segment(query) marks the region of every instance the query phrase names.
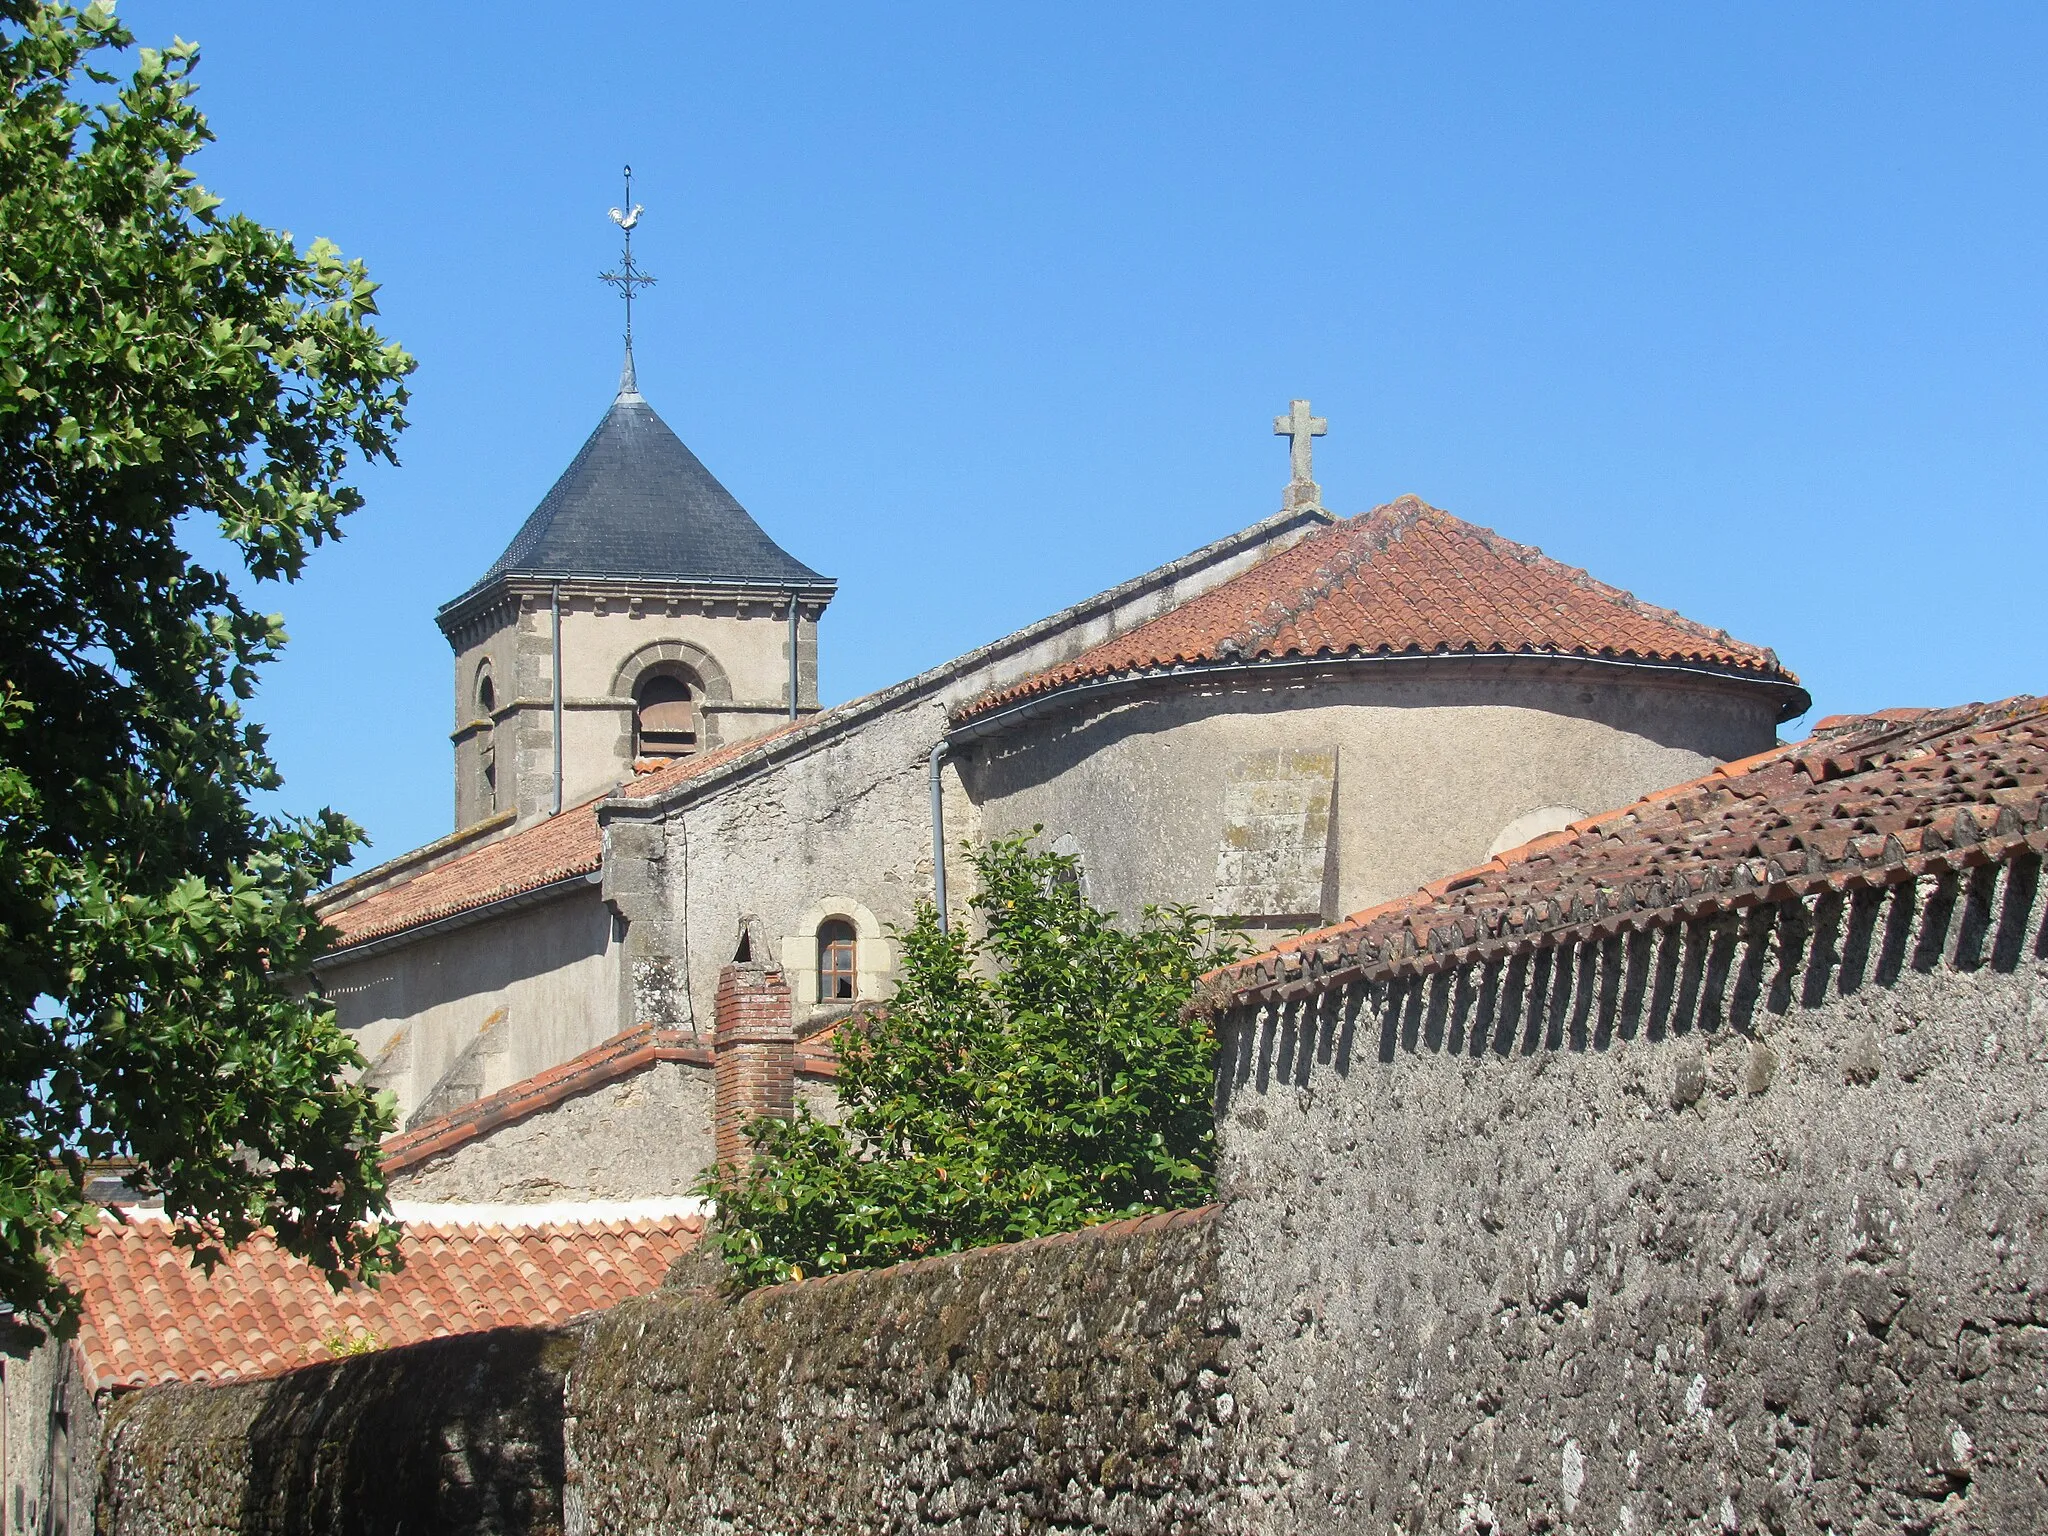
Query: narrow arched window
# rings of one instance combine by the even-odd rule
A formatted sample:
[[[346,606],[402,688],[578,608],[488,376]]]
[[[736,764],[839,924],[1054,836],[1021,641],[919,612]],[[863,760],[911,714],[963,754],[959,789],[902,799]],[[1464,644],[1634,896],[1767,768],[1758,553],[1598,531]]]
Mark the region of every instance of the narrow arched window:
[[[495,727],[496,697],[490,664],[487,658],[479,667],[476,675],[475,694],[476,719],[484,728],[477,734],[476,751],[480,774],[480,788],[482,805],[487,814],[497,809],[497,781],[495,763]]]
[[[696,689],[685,679],[667,674],[658,674],[643,681],[636,693],[636,757],[685,757],[695,753],[698,743]]]
[[[817,934],[818,956],[818,998],[820,1002],[849,1001],[856,997],[857,936],[853,924],[843,919],[833,918],[821,924]]]

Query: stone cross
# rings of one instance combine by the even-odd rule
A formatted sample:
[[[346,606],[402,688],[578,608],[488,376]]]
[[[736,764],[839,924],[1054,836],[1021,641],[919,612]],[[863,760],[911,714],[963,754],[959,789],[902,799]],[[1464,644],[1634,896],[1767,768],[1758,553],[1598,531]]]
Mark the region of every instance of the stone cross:
[[[1327,434],[1327,419],[1311,416],[1309,401],[1292,400],[1288,414],[1274,418],[1274,434],[1290,437],[1292,477],[1283,504],[1285,508],[1320,507],[1320,489],[1312,479],[1312,439]]]

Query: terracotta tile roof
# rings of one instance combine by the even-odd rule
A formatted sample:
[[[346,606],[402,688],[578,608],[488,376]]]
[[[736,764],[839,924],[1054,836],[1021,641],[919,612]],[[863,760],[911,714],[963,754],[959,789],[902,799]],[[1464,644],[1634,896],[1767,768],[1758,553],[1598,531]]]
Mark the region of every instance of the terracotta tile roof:
[[[582,1219],[560,1218],[523,1225],[409,1220],[400,1247],[406,1266],[374,1290],[358,1285],[336,1293],[316,1270],[283,1252],[265,1235],[229,1255],[208,1278],[172,1240],[172,1224],[158,1216],[132,1213],[125,1227],[109,1217],[83,1244],[60,1257],[58,1271],[83,1292],[84,1310],[77,1345],[94,1389],[260,1377],[334,1357],[336,1342],[362,1338],[382,1347],[504,1326],[551,1324],[649,1292],[705,1228],[700,1215],[606,1219],[603,1206],[591,1205]]]
[[[643,1024],[616,1035],[588,1051],[383,1142],[382,1165],[386,1175],[397,1174],[453,1150],[467,1142],[662,1061],[677,1061],[705,1067],[713,1065],[713,1053],[684,1031]]]
[[[795,731],[810,725],[822,717],[814,714],[782,725],[773,730],[736,743],[722,746],[699,756],[671,761],[649,772],[638,775],[614,791],[619,797],[630,799],[648,798],[721,766]]]
[[[565,811],[441,863],[359,900],[323,912],[324,921],[341,935],[334,953],[574,877],[596,872],[601,867],[603,840],[599,809],[611,797],[645,798],[721,766],[808,722],[807,720],[694,757],[671,761]],[[347,883],[374,878],[376,869]]]
[[[323,912],[324,921],[341,935],[334,949],[342,950],[573,877],[595,872],[601,864],[602,841],[596,798],[456,857],[344,907]]]
[[[1526,547],[1408,497],[1319,531],[1216,588],[1067,662],[976,700],[959,712],[961,720],[1076,683],[1193,664],[1342,655],[1544,654],[1692,664],[1796,686],[1796,678],[1769,652],[1645,603]]]
[[[1194,1008],[1214,1012],[1242,1002],[1312,994],[1345,979],[1421,974],[1558,942],[1577,943],[1822,891],[1881,887],[1927,874],[2003,861],[2022,849],[2048,853],[2048,698],[2021,697],[1995,704],[1828,719],[1809,740],[1760,754],[1513,849],[1486,864],[1205,977]]]

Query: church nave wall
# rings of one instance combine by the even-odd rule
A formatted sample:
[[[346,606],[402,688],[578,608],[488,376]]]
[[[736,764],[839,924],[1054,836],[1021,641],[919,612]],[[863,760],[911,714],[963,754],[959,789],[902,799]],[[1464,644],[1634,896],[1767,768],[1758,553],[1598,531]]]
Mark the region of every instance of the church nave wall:
[[[679,1020],[708,1036],[718,969],[732,959],[742,919],[758,916],[785,970],[815,969],[813,953],[788,953],[792,937],[815,944],[814,927],[798,932],[808,916],[849,918],[859,928],[879,930],[862,938],[858,969],[889,990],[895,957],[887,930],[911,923],[916,904],[932,895],[927,753],[945,724],[941,706],[929,697],[883,715],[803,755],[744,778],[668,813],[663,864],[670,884],[671,946],[684,959],[692,1020]],[[971,872],[957,853],[959,842],[976,836],[976,821],[954,773],[948,769],[948,871],[956,909],[970,891]],[[801,1030],[815,1022],[807,1013],[795,1021]],[[848,911],[824,910],[836,900]]]
[[[614,942],[612,917],[593,887],[583,893],[323,968],[320,987],[370,1063],[365,1079],[398,1095],[401,1126],[422,1114],[439,1114],[566,1060],[619,1030],[619,945]]]

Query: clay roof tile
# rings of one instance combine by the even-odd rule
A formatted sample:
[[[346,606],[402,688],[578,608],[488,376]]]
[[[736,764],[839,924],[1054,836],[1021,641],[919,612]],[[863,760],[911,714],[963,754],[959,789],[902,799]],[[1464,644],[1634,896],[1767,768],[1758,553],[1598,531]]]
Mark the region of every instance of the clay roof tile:
[[[141,1215],[124,1228],[110,1219],[58,1260],[59,1270],[84,1296],[78,1349],[96,1388],[267,1375],[329,1358],[334,1342],[366,1334],[381,1347],[494,1327],[545,1323],[655,1288],[673,1260],[702,1236],[702,1218],[678,1216],[638,1221],[630,1243],[595,1209],[590,1216],[515,1225],[408,1225],[399,1244],[405,1267],[374,1290],[357,1285],[337,1294],[316,1270],[279,1249],[267,1234],[229,1253],[208,1279],[193,1270],[168,1221]],[[587,1279],[595,1270],[613,1282],[593,1303]]]
[[[1179,666],[1272,658],[1360,655],[1557,655],[1687,664],[1796,688],[1797,681],[1770,652],[1650,605],[1543,555],[1408,497],[1317,532],[1211,590],[1060,665],[974,700],[958,712],[961,721],[1073,685]]]

